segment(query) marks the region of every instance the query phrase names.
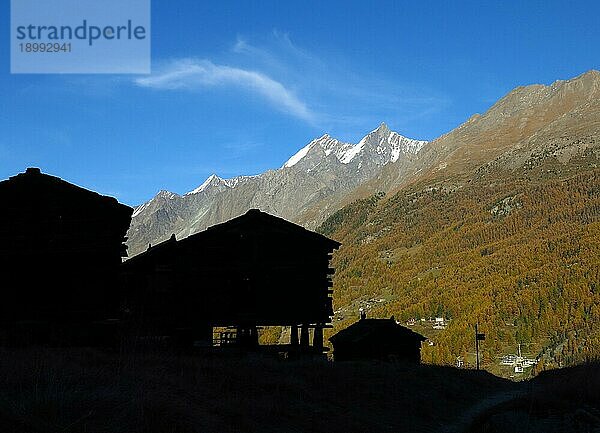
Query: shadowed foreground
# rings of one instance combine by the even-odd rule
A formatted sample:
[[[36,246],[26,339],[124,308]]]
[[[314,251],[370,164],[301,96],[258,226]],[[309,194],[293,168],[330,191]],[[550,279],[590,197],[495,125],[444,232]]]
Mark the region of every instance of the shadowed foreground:
[[[109,353],[93,349],[33,349],[0,349],[0,431],[5,432],[208,432],[359,432],[440,431],[452,425],[459,415],[483,400],[500,392],[510,391],[516,385],[486,373],[440,367],[377,363],[288,362],[248,356],[244,358],[177,356],[160,352],[146,353]]]
[[[468,431],[472,433],[496,433],[505,432],[522,433],[541,432],[548,433],[571,432],[600,432],[600,363],[593,363],[564,369],[544,372],[534,379],[525,384],[520,397],[509,399],[480,412],[474,419]]]

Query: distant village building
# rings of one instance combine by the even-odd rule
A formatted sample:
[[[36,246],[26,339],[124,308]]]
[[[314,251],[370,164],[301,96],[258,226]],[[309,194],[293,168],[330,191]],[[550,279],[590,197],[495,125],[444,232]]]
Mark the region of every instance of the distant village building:
[[[181,240],[172,238],[123,263],[122,267],[127,289],[127,305],[133,320],[143,332],[173,336],[183,345],[212,344],[214,327],[231,329],[219,335],[219,343],[255,348],[258,344],[258,329],[262,326],[287,326],[291,328],[289,347],[323,353],[323,327],[329,327],[333,313],[331,293],[333,269],[329,267],[331,253],[341,245],[335,241],[278,217],[253,209],[243,215]],[[313,337],[311,347],[309,339],[311,328]]]
[[[372,319],[363,318],[333,336],[329,339],[333,346],[335,361],[341,361],[366,359],[389,360],[399,360],[420,363],[421,344],[427,338],[411,330],[396,323],[395,319]]]
[[[500,363],[502,365],[514,367],[514,373],[523,373],[524,369],[533,366],[537,364],[539,360],[538,358],[529,358],[522,356],[521,351],[521,345],[519,344],[517,354],[510,354],[502,356]]]
[[[119,306],[119,274],[122,257],[126,256],[125,236],[129,226],[133,209],[118,203],[116,199],[98,194],[41,172],[36,168],[28,168],[25,172],[0,182],[0,201],[2,205],[0,216],[0,287],[2,298],[0,305],[0,329],[10,330],[17,326],[37,327],[38,331],[57,334],[59,339],[70,339],[56,324],[63,324],[73,331],[78,327],[73,324],[117,317]]]

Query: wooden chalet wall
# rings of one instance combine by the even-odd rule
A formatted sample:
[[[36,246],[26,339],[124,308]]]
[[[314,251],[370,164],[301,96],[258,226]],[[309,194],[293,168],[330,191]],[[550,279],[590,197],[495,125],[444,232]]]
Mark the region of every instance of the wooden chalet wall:
[[[0,183],[0,201],[2,205],[0,216],[0,288],[2,295],[0,322],[5,325],[19,321],[36,321],[67,322],[83,320],[87,321],[117,316],[119,304],[119,274],[122,257],[126,255],[125,236],[129,226],[133,209],[118,203],[116,199],[103,196],[68,183],[56,177],[40,173],[39,169],[31,169]]]
[[[238,326],[246,327],[275,325],[328,324],[333,314],[331,300],[331,275],[334,271],[329,268],[330,255],[341,244],[284,220],[256,210],[252,210],[244,215],[179,241],[173,238],[123,263],[129,294],[129,305],[149,324],[161,324],[165,326],[204,329],[208,326]]]

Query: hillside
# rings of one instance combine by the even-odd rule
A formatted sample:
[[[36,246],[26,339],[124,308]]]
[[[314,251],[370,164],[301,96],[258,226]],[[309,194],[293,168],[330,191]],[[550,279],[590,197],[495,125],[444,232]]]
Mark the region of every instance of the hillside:
[[[318,230],[344,244],[334,258],[335,274],[334,285],[335,331],[354,321],[358,306],[370,309],[370,316],[394,316],[402,321],[440,316],[450,320],[445,330],[434,330],[425,325],[422,330],[436,345],[424,347],[424,361],[452,365],[458,356],[473,364],[473,325],[477,322],[488,337],[483,346],[485,366],[491,371],[510,376],[509,369],[499,366],[499,356],[516,352],[519,342],[525,355],[541,360],[533,369],[571,364],[600,356],[600,113],[600,73],[593,71],[571,80],[557,82],[549,86],[536,85],[515,89],[481,116],[476,115],[459,128],[426,145],[418,155],[422,165],[414,177],[397,183],[396,193],[358,200],[330,217]]]

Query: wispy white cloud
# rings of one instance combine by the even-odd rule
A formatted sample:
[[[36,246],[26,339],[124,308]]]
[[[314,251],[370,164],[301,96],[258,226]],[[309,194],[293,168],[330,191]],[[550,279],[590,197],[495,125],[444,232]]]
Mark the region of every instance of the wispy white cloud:
[[[209,87],[235,85],[256,92],[280,110],[301,119],[310,122],[314,121],[314,114],[302,100],[280,82],[263,73],[248,69],[215,64],[209,60],[201,59],[180,59],[169,63],[163,70],[156,74],[146,77],[135,78],[135,82],[138,86],[166,90],[186,89],[190,90]]]
[[[256,61],[261,62],[270,66],[278,66],[282,67],[286,63],[297,64],[301,61],[310,63],[313,67],[317,66],[326,67],[323,62],[307,51],[299,47],[293,43],[288,33],[282,32],[275,29],[271,33],[269,48],[261,47],[248,42],[244,37],[238,35],[235,42],[230,50],[237,54],[252,56]]]
[[[241,54],[255,54],[264,55],[264,51],[258,49],[252,45],[248,44],[246,40],[239,36],[238,36],[235,43],[231,49],[233,52]]]
[[[376,69],[340,56],[337,52],[325,52],[306,49],[297,45],[287,33],[274,30],[259,41],[248,40],[240,34],[227,51],[222,53],[215,59],[186,58],[168,62],[153,75],[135,78],[137,86],[166,90],[195,90],[213,87],[237,86],[258,94],[278,110],[305,121],[318,132],[325,130],[347,140],[353,140],[382,121],[386,121],[401,132],[406,133],[416,129],[413,125],[431,121],[443,110],[449,106],[451,100],[439,89],[435,90],[420,83],[411,83],[380,69]],[[414,138],[433,138],[418,136]]]
[[[339,135],[343,134],[342,138],[351,140],[383,121],[402,131],[414,129],[415,122],[430,121],[450,104],[449,98],[439,89],[435,90],[421,83],[410,82],[397,76],[392,76],[383,69],[377,69],[341,56],[338,52],[308,50],[297,45],[287,33],[275,30],[260,42],[251,41],[239,35],[231,47],[232,61],[249,65],[260,70],[268,71],[271,76],[284,77],[287,84],[298,90],[309,104],[316,120],[317,127]]]

